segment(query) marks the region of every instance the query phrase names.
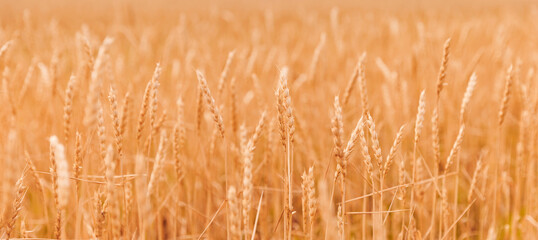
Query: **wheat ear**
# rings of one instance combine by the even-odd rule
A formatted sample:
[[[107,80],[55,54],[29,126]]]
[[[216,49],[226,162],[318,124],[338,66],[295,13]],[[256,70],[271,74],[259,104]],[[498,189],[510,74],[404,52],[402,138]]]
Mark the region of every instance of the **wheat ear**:
[[[21,176],[17,181],[15,187],[16,185],[16,191],[15,198],[12,205],[11,215],[12,216],[8,217],[7,222],[5,226],[6,231],[5,229],[6,238],[9,239],[14,228],[15,222],[18,217],[20,212],[22,208],[22,204],[27,191],[28,187],[25,186],[23,182],[25,178],[27,170],[25,167]]]
[[[74,91],[74,87],[76,80],[75,76],[73,75],[72,75],[69,80],[65,91],[64,112],[63,118],[64,122],[64,127],[65,143],[67,144],[69,141],[70,130],[72,110]]]
[[[403,133],[405,126],[406,125],[402,125],[399,130],[394,141],[392,146],[390,149],[389,153],[386,158],[386,160],[383,166],[382,171],[382,175],[386,176],[387,173],[395,157],[397,151],[401,143],[403,137]]]
[[[473,94],[473,92],[475,88],[477,79],[476,74],[473,72],[470,78],[465,92],[462,101],[460,109],[460,125],[464,124],[465,117],[467,109],[467,107]]]
[[[221,138],[224,138],[224,133],[225,135],[224,128],[223,119],[218,108],[217,107],[214,99],[212,96],[203,73],[197,69],[196,73],[198,78],[200,88],[203,94],[206,101],[206,103],[210,111],[213,115],[213,120],[214,120],[218,130]]]
[[[143,131],[146,119],[146,116],[148,112],[149,101],[151,92],[152,85],[152,81],[150,80],[147,84],[144,93],[141,107],[138,119],[137,132],[137,143],[140,143],[140,141],[142,137],[142,131]]]
[[[229,71],[235,55],[235,50],[231,50],[233,51],[229,52],[225,65],[222,72],[221,73],[218,83],[217,99],[221,99],[218,97],[220,97],[223,91],[225,82],[229,73]]]
[[[55,237],[58,239],[63,238],[63,218],[65,214],[69,196],[69,187],[70,181],[69,177],[68,164],[65,155],[65,150],[63,145],[59,143],[57,136],[51,136],[49,141],[51,145],[51,173],[53,176],[53,186],[56,206],[57,208],[57,216],[55,226]]]
[[[510,100],[512,81],[513,83],[513,67],[514,66],[510,65],[507,71],[507,73],[504,90],[498,115],[498,124],[499,126],[503,124],[507,110],[509,101]]]
[[[236,190],[234,186],[230,186],[227,193],[228,207],[228,209],[230,209],[229,215],[228,217],[230,221],[230,231],[232,238],[230,238],[236,240],[241,239],[240,226],[239,205],[237,198],[237,194]]]

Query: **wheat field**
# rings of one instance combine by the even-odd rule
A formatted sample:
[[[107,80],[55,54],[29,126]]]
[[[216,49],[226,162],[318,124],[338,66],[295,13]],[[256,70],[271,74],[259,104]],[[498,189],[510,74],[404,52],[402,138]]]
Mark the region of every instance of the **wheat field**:
[[[0,194],[0,239],[422,239],[533,239],[538,237],[538,77],[538,5],[529,1],[390,1],[368,2],[281,1],[255,2],[240,0],[212,1],[44,1],[0,1]]]

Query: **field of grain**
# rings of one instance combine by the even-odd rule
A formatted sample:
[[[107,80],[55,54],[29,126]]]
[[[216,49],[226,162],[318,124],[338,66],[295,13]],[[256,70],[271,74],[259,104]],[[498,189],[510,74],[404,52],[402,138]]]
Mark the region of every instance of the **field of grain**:
[[[533,239],[538,237],[538,89],[538,5],[527,1],[399,1],[360,2],[284,1],[255,2],[240,0],[212,1],[44,1],[0,1],[0,238],[40,239],[500,239]]]

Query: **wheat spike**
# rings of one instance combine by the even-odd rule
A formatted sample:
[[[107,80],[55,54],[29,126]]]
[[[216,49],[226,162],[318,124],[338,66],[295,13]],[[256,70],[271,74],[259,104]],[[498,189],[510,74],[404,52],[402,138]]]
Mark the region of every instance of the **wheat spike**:
[[[372,148],[374,152],[374,157],[376,158],[378,165],[379,169],[383,169],[383,162],[382,153],[379,141],[378,135],[375,129],[375,123],[369,113],[367,113],[367,117],[366,121],[369,132],[371,136],[372,146]]]
[[[474,190],[478,181],[478,177],[483,169],[482,158],[483,154],[480,154],[480,155],[477,162],[474,173],[473,174],[470,185],[469,190],[467,197],[467,201],[470,202],[472,198]]]
[[[473,73],[470,78],[465,92],[463,97],[460,109],[460,124],[463,124],[465,119],[465,115],[467,110],[467,106],[469,103],[476,85],[477,78],[475,73]]]
[[[302,208],[302,223],[303,231],[306,235],[307,231],[308,219],[308,191],[307,193],[308,177],[306,171],[303,171],[303,173],[301,177],[302,181],[301,186],[302,198],[301,196]]]
[[[310,239],[313,239],[314,225],[316,212],[317,210],[317,201],[315,195],[315,187],[314,178],[313,167],[310,167],[308,173],[306,185],[307,197],[308,210],[309,220],[310,233],[309,234]]]
[[[64,121],[64,125],[65,143],[68,143],[69,141],[70,130],[73,100],[74,94],[74,87],[76,80],[75,76],[73,74],[69,79],[65,93],[64,110],[64,116],[63,114]]]
[[[405,186],[403,186],[405,183],[405,178],[406,174],[405,167],[405,160],[403,159],[399,161],[398,176],[398,185],[402,186],[400,188],[399,186],[396,197],[400,200],[403,200],[407,189]]]
[[[459,151],[461,147],[462,141],[463,143],[463,138],[465,127],[465,125],[461,125],[459,132],[453,146],[447,159],[446,163],[444,167],[444,171],[446,174],[447,169],[450,167]]]
[[[105,60],[108,49],[112,43],[114,39],[108,37],[103,40],[103,42],[100,47],[95,61],[91,72],[90,83],[88,92],[84,117],[84,126],[88,127],[94,124],[96,120],[95,117],[99,110],[99,106],[95,104],[98,102],[99,96],[99,92],[102,84],[103,78],[103,72],[104,66],[106,62]]]
[[[228,206],[230,210],[229,217],[228,217],[230,221],[230,230],[232,237],[231,239],[235,239],[236,240],[241,238],[240,228],[240,224],[239,207],[237,199],[237,194],[236,190],[234,186],[230,186],[227,193]]]
[[[230,108],[231,116],[231,124],[234,137],[238,136],[237,135],[238,125],[238,118],[237,105],[236,86],[236,78],[232,78],[230,86],[230,92],[231,104]]]
[[[145,125],[146,117],[146,116],[148,112],[149,101],[151,92],[152,85],[152,81],[150,80],[147,84],[144,93],[142,101],[142,105],[140,111],[138,119],[137,132],[137,142],[139,143],[142,137],[142,132]]]
[[[184,173],[184,169],[183,164],[181,160],[181,154],[184,148],[185,138],[185,124],[184,122],[183,101],[180,97],[177,102],[178,108],[178,119],[174,127],[173,132],[173,142],[172,140],[173,148],[174,164],[176,173],[178,180],[182,180]]]
[[[98,102],[97,104],[99,109],[97,114],[98,124],[98,128],[97,132],[99,144],[99,148],[100,158],[101,161],[104,161],[106,154],[106,136],[104,119],[103,110],[101,103],[102,102]]]
[[[388,154],[385,162],[382,168],[382,175],[386,175],[395,157],[397,151],[401,143],[403,137],[403,133],[405,126],[406,125],[402,125],[399,130],[396,136],[392,146],[390,149],[389,154]]]
[[[223,91],[225,82],[226,82],[227,76],[229,75],[229,71],[235,55],[235,50],[232,50],[232,51],[228,53],[228,56],[224,67],[222,72],[221,73],[218,83],[218,87],[217,98],[218,100]]]
[[[81,181],[79,180],[81,173],[83,165],[82,158],[82,144],[81,135],[77,132],[76,131],[75,146],[75,152],[73,168],[73,176],[76,182],[75,183],[75,187],[77,196],[79,198]]]
[[[362,156],[363,156],[363,161],[366,167],[367,172],[370,176],[370,178],[372,182],[373,185],[375,183],[374,179],[375,179],[373,170],[373,166],[369,152],[368,147],[368,146],[364,131],[364,124],[361,124],[358,131],[360,148]]]
[[[206,103],[210,111],[213,115],[213,117],[221,138],[224,138],[224,133],[225,135],[224,128],[223,119],[218,108],[217,107],[214,99],[212,96],[203,73],[201,71],[197,70],[196,72],[200,88],[203,94],[206,101]]]
[[[449,58],[450,51],[450,47],[451,39],[449,38],[444,42],[443,56],[439,71],[439,74],[437,80],[437,99],[441,98],[440,97],[441,92],[445,84],[446,72],[447,67]]]
[[[13,40],[10,40],[6,42],[0,47],[0,62],[2,62],[4,57],[5,57],[6,53],[13,43]]]
[[[99,189],[95,194],[95,201],[94,205],[95,211],[95,216],[93,220],[93,233],[94,237],[99,239],[102,238],[104,229],[105,229],[106,211],[107,206],[106,197],[105,193]]]
[[[320,37],[320,39],[314,51],[311,63],[309,69],[308,74],[308,78],[309,80],[313,80],[314,78],[316,68],[318,64],[320,55],[325,45],[326,39],[326,34],[327,33],[323,32]]]
[[[23,201],[28,189],[28,187],[24,186],[23,182],[26,175],[27,169],[24,169],[22,174],[21,176],[17,181],[15,185],[16,192],[14,201],[13,202],[11,211],[11,215],[12,216],[8,217],[7,222],[5,228],[5,233],[8,240],[10,237],[16,221],[22,208],[22,205]],[[21,224],[22,226],[22,221]]]
[[[115,91],[111,86],[110,88],[108,98],[110,103],[111,111],[111,115],[113,126],[115,142],[117,154],[120,163],[123,156],[123,139],[121,127],[121,122],[118,110],[118,105]]]
[[[506,79],[505,84],[503,95],[498,115],[498,124],[499,126],[503,124],[507,110],[509,101],[510,100],[512,81],[513,83],[513,67],[514,66],[510,65],[507,71]]]
[[[361,128],[364,128],[364,124],[362,116],[357,123],[352,133],[344,151],[344,164],[347,165],[347,163],[355,147],[357,142],[359,139],[359,132]]]
[[[157,153],[155,157],[155,163],[152,170],[148,184],[148,186],[147,195],[150,196],[154,193],[157,182],[160,177],[165,159],[167,139],[166,134],[163,130],[160,135],[159,147],[158,148]]]
[[[359,79],[359,87],[363,112],[363,114],[365,114],[369,111],[368,102],[367,88],[366,84],[365,65],[366,53],[363,53],[360,58],[358,63],[359,67],[359,71],[358,75]]]
[[[343,128],[342,109],[340,106],[339,96],[336,96],[334,102],[334,115],[332,119],[332,128],[331,130],[333,134],[334,150],[334,155],[337,162],[337,168],[342,171],[346,168],[343,165],[344,152],[343,145]],[[344,172],[337,172],[337,176],[344,175]]]
[[[157,131],[156,126],[157,125],[156,118],[157,110],[159,101],[158,100],[158,91],[160,84],[159,80],[162,70],[160,66],[160,63],[157,63],[155,68],[151,82],[150,99],[149,114],[150,122],[151,134],[150,138],[155,135]]]
[[[359,76],[359,69],[360,67],[358,63],[357,64],[350,79],[347,84],[345,89],[342,102],[342,106],[346,106],[348,102],[351,95],[351,93]]]
[[[44,188],[41,179],[38,174],[37,169],[34,163],[30,157],[29,153],[26,150],[24,154],[25,156],[25,161],[28,166],[30,173],[31,171],[32,176],[35,180],[38,186],[39,190],[42,194],[44,192]]]
[[[106,169],[105,171],[106,187],[107,191],[106,192],[106,200],[107,204],[106,213],[107,211],[110,227],[110,234],[112,238],[117,239],[120,235],[119,231],[120,226],[117,206],[115,186],[114,185],[115,170],[116,166],[114,159],[114,153],[113,146],[109,145],[106,151],[106,155],[104,161]]]
[[[423,124],[424,122],[424,118],[426,103],[425,94],[425,90],[423,90],[420,95],[418,109],[415,125],[415,131],[414,140],[416,146],[422,133]]]
[[[64,233],[63,224],[64,224],[63,220],[65,213],[68,201],[69,195],[69,186],[70,182],[69,177],[68,164],[65,155],[65,150],[63,145],[59,143],[57,136],[51,136],[49,141],[51,145],[51,172],[53,176],[53,187],[55,194],[55,201],[57,209],[57,216],[55,226],[55,237],[58,239],[63,238]]]

